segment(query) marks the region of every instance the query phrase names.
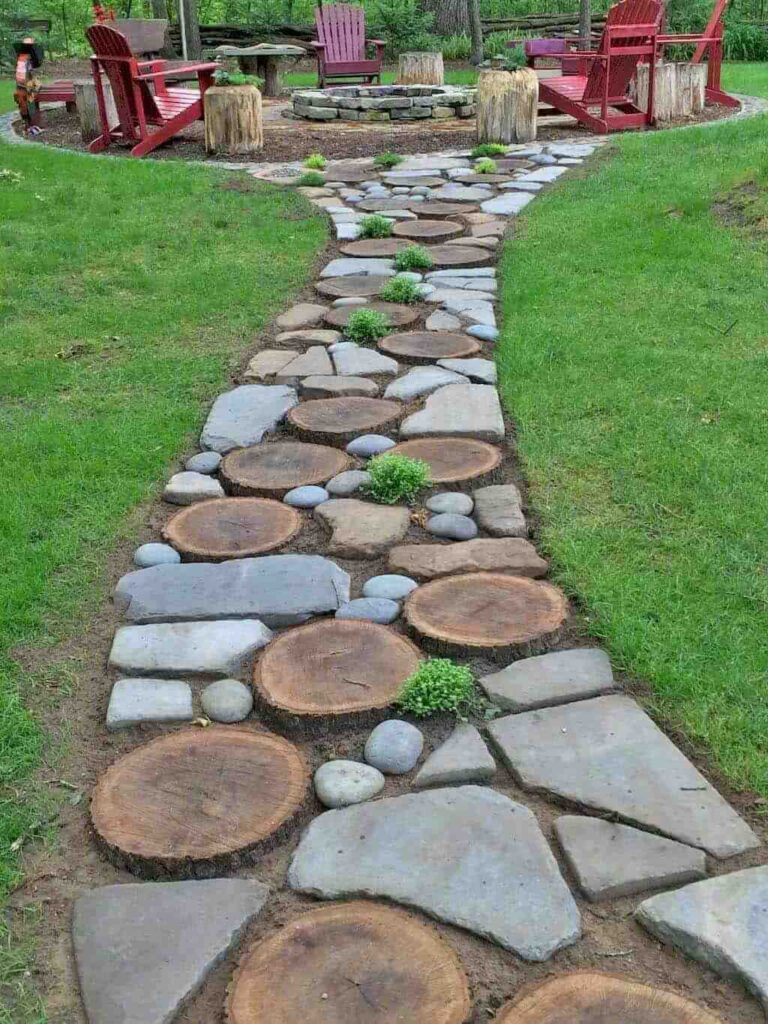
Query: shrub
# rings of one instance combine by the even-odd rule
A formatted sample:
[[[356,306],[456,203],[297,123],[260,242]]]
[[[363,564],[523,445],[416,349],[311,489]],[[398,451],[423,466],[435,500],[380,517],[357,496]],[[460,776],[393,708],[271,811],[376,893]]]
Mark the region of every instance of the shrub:
[[[322,187],[325,183],[325,176],[317,171],[310,170],[306,172],[299,177],[296,185],[312,187]]]
[[[367,309],[362,308],[353,312],[350,316],[344,331],[345,338],[358,344],[367,344],[374,343],[387,334],[390,329],[390,324],[386,315],[379,310]]]
[[[428,270],[434,265],[434,261],[429,251],[424,246],[412,245],[401,250],[395,255],[394,260],[395,268],[399,271],[411,271]]]
[[[263,80],[256,76],[234,71],[231,71],[221,68],[215,71],[213,75],[214,81],[217,86],[231,86],[252,85],[259,88],[263,85]]]
[[[507,151],[507,147],[498,143],[483,143],[474,147],[470,154],[474,158],[488,158],[498,156],[505,155]]]
[[[392,168],[403,162],[404,157],[396,153],[387,150],[386,152],[379,154],[374,157],[374,165],[381,168]]]
[[[440,49],[439,41],[429,34],[435,15],[422,9],[417,0],[378,0],[372,15],[372,25],[375,36],[379,36],[385,40],[390,54],[395,54],[403,50],[421,50]]]
[[[371,479],[365,486],[366,492],[377,501],[384,504],[395,504],[402,501],[413,501],[419,491],[429,486],[430,467],[426,462],[397,454],[386,452],[371,459],[366,467]]]
[[[377,214],[367,216],[363,217],[359,224],[361,238],[388,238],[392,233],[392,222],[384,216]]]
[[[523,45],[519,44],[512,49],[507,51],[505,62],[506,68],[510,71],[517,71],[527,66],[527,59]]]
[[[326,158],[321,154],[317,153],[313,153],[304,160],[304,166],[311,169],[320,170],[324,170],[327,164]]]
[[[404,304],[414,304],[422,300],[422,290],[419,284],[407,278],[401,277],[395,277],[388,282],[380,292],[380,297],[383,301]]]
[[[507,45],[509,42],[519,43],[521,39],[513,32],[495,32],[488,35],[484,38],[484,55],[485,59],[491,59],[500,55],[506,55],[510,52]]]
[[[472,45],[470,36],[466,34],[460,34],[441,38],[441,45],[442,50],[445,61],[465,61],[469,60],[472,52]]]
[[[419,718],[423,718],[440,711],[458,712],[471,706],[474,698],[474,683],[471,671],[467,666],[461,666],[446,658],[431,658],[422,662],[417,669],[404,683],[396,702],[401,709]]]
[[[724,56],[726,60],[739,61],[755,61],[760,62],[768,60],[768,33],[762,26],[745,23],[727,24],[724,36]]]
[[[493,159],[487,158],[482,158],[474,166],[474,172],[481,174],[492,174],[496,172],[497,168],[497,164]]]

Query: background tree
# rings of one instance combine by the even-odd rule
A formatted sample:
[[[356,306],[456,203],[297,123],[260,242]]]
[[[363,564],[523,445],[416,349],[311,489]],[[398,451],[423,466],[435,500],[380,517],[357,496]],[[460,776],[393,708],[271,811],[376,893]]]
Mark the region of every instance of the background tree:
[[[482,62],[484,53],[483,50],[483,36],[480,9],[480,0],[467,0],[467,9],[472,45],[471,58],[471,63],[476,66]]]
[[[590,0],[580,0],[579,9],[579,48],[583,50],[589,49],[591,44],[591,4]]]
[[[464,34],[468,34],[470,30],[470,21],[467,0],[422,0],[421,5],[423,9],[434,14],[434,18],[432,31],[438,36],[448,36]]]

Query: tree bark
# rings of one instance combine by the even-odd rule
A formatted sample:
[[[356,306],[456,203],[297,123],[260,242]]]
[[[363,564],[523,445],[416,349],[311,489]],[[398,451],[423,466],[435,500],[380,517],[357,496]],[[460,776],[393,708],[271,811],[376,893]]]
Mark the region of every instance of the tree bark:
[[[180,22],[183,26],[182,52],[187,60],[198,60],[202,55],[202,49],[197,10],[197,0],[179,0],[180,10]],[[184,40],[186,40],[186,54],[184,50]]]
[[[478,141],[501,143],[535,141],[537,130],[538,80],[534,71],[528,68],[513,72],[496,69],[481,70],[478,84],[477,103],[477,121]]]
[[[242,155],[252,153],[263,147],[262,115],[261,93],[253,85],[237,86],[213,86],[208,89],[205,96],[205,140],[206,150],[213,153],[224,152],[230,155]]]
[[[580,0],[579,19],[579,49],[584,50],[589,50],[591,43],[591,0]]]
[[[446,36],[468,34],[470,27],[466,0],[422,0],[422,5],[424,9],[433,13],[435,17],[432,27],[432,31],[435,35]]]
[[[475,67],[482,63],[484,53],[483,40],[483,35],[480,12],[480,5],[479,0],[467,0],[468,13],[472,43],[471,62]]]
[[[693,65],[688,63],[664,62],[656,65],[654,93],[654,115],[659,122],[667,122],[700,114],[704,107],[707,72],[706,64]],[[640,65],[637,70],[637,75],[632,87],[632,94],[638,107],[646,111],[648,102],[649,65]]]
[[[95,85],[92,79],[74,81],[75,104],[80,125],[82,142],[89,143],[102,134],[102,127],[97,103]],[[119,120],[117,115],[110,84],[103,78],[104,95],[108,121],[111,128],[116,126]]]
[[[413,52],[399,54],[399,67],[397,79],[397,84],[417,84],[442,86],[444,82],[444,65],[442,53],[424,52]]]

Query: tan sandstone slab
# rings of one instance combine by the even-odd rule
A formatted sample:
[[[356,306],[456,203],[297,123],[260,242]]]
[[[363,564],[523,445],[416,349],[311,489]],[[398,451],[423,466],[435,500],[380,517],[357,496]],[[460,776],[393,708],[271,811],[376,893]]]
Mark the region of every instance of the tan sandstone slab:
[[[268,349],[257,354],[249,363],[243,377],[247,381],[260,381],[277,374],[290,362],[295,358],[295,353],[289,350],[276,350]]]
[[[451,574],[488,571],[536,578],[545,576],[549,564],[538,555],[534,547],[527,541],[520,538],[489,539],[477,538],[472,540],[443,545],[439,544],[404,545],[392,548],[389,555],[389,570],[425,580],[429,580]]]
[[[410,514],[407,508],[396,506],[382,506],[353,499],[332,499],[316,507],[313,513],[333,531],[328,547],[328,553],[350,558],[372,558],[386,551],[404,537],[410,525]]]
[[[294,378],[312,375],[332,375],[335,371],[325,347],[321,345],[311,346],[305,353],[295,354],[293,358],[281,368],[276,378],[277,383],[283,383],[293,380]]]
[[[437,390],[428,397],[423,409],[407,417],[400,425],[400,436],[404,438],[428,437],[438,435],[452,437],[473,437],[489,441],[502,440],[505,432],[500,402],[496,388],[488,385],[468,384],[451,384]]]
[[[318,323],[328,311],[328,307],[317,304],[307,303],[298,303],[276,319],[276,325],[283,330],[308,327]]]
[[[290,330],[279,333],[276,338],[277,343],[285,343],[293,341],[298,341],[310,344],[332,345],[342,340],[342,332],[330,329],[314,328],[309,328],[305,329]]]

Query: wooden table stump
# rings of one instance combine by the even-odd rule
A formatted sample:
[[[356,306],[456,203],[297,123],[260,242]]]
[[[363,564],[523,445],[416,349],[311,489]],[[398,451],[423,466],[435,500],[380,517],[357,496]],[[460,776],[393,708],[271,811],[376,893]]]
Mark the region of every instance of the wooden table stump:
[[[378,347],[381,351],[406,362],[421,363],[435,363],[438,359],[453,358],[461,358],[474,355],[480,351],[482,347],[478,340],[468,335],[455,332],[417,331],[389,334],[378,342]]]
[[[415,1024],[461,1024],[469,1018],[470,1002],[467,981],[457,956],[434,928],[403,911],[364,901],[357,901],[318,907],[293,919],[274,934],[247,949],[234,976],[227,1004],[227,1024]]]
[[[707,63],[694,64],[675,62],[661,62],[656,65],[654,100],[654,111],[657,121],[667,122],[697,115],[703,111],[706,97]],[[636,78],[632,86],[632,93],[637,106],[642,110],[647,110],[650,69],[648,65],[638,65]]]
[[[205,146],[208,153],[223,153],[231,156],[248,155],[263,149],[262,109],[261,94],[253,85],[236,86],[212,86],[206,91],[204,99],[205,115]]]
[[[480,143],[487,142],[507,144],[534,141],[537,133],[538,79],[533,69],[526,68],[511,72],[502,69],[488,68],[480,71],[477,95],[477,138]]]
[[[444,484],[456,484],[470,480],[474,486],[481,481],[485,484],[495,482],[502,459],[501,450],[486,442],[470,438],[454,438],[437,437],[415,439],[402,442],[390,449],[391,453],[425,461],[430,466],[430,479],[433,485]]]
[[[76,109],[80,126],[82,141],[87,143],[92,141],[103,133],[96,96],[96,88],[93,79],[73,80]],[[107,116],[111,127],[116,126],[119,121],[110,84],[104,76],[102,80]]]
[[[198,502],[179,512],[168,522],[163,531],[164,538],[188,561],[217,561],[254,556],[281,548],[296,536],[304,524],[301,515],[294,509],[278,501],[256,497],[233,497]]]
[[[339,473],[353,468],[354,462],[350,457],[337,449],[321,445],[287,441],[279,441],[236,450],[227,455],[221,464],[220,475],[227,491],[236,495],[249,495],[282,498],[287,492],[295,487],[307,485],[322,485]]]
[[[442,52],[408,52],[399,54],[398,73],[396,83],[402,85],[433,85],[442,86],[444,82],[444,62]]]

